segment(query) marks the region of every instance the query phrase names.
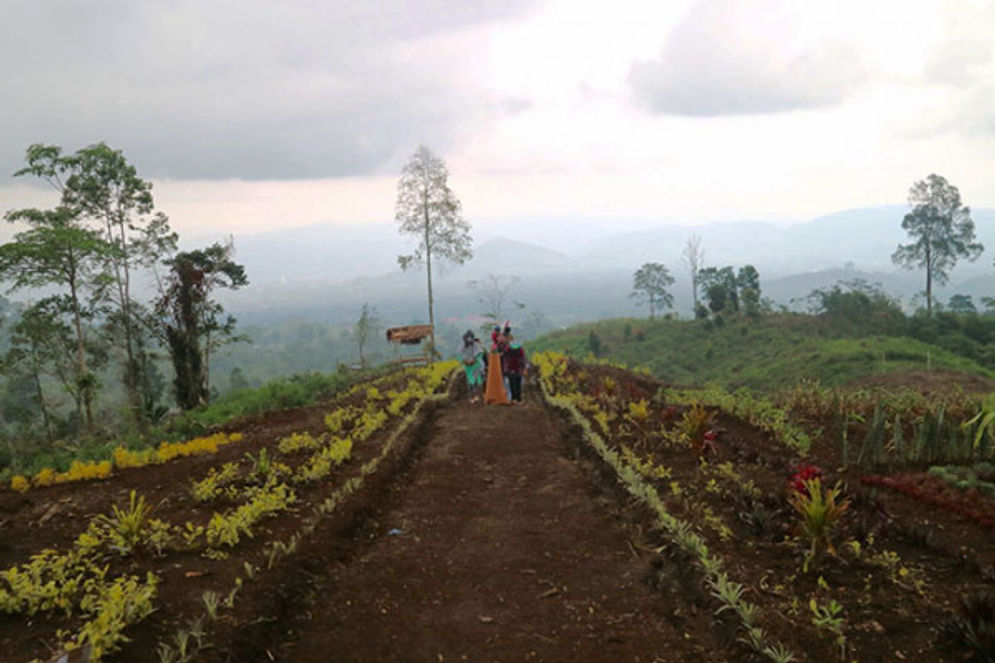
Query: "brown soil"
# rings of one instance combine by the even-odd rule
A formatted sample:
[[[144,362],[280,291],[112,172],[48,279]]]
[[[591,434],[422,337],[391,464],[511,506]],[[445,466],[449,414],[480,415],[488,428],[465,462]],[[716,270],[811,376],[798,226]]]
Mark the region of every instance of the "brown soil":
[[[210,560],[192,551],[111,561],[114,572],[156,572],[161,579],[155,614],[126,632],[131,640],[110,663],[155,663],[155,646],[204,613],[201,595],[207,589],[225,597],[248,563],[259,569],[238,593],[234,606],[206,627],[208,646],[191,659],[204,663],[239,662],[486,661],[757,661],[742,644],[730,610],[718,615],[696,564],[668,545],[644,510],[620,490],[614,473],[596,458],[579,431],[534,400],[510,407],[472,405],[460,397],[425,409],[359,491],[343,500],[292,553],[268,569],[266,547],[273,541],[286,542],[314,517],[313,506],[330,496],[368,460],[378,455],[399,418],[355,449],[353,459],[320,485],[301,487],[297,508],[270,520],[225,560]],[[654,482],[675,516],[691,521],[765,615],[763,628],[805,660],[835,660],[833,641],[812,627],[807,597],[829,598],[824,581],[845,605],[848,642],[861,661],[963,661],[964,649],[944,643],[941,631],[963,595],[995,585],[991,533],[949,513],[893,492],[862,488],[857,476],[832,476],[833,459],[815,449],[809,460],[827,468],[828,479],[844,478],[853,503],[839,540],[877,541],[877,549],[895,551],[926,580],[921,594],[891,580],[887,571],[864,560],[824,559],[817,573],[800,571],[804,546],[785,538],[795,522],[786,501],[786,483],[800,458],[745,421],[713,409],[713,419],[721,433],[704,466],[689,448],[665,447],[618,432],[611,443],[631,445],[669,467],[685,496],[671,494],[669,478]],[[129,471],[100,484],[72,484],[18,494],[0,490],[0,568],[8,568],[48,545],[64,551],[89,517],[124,501],[129,490],[137,487],[156,507],[155,515],[171,522],[201,521],[219,506],[193,503],[188,483],[226,460],[238,460],[294,431],[321,432],[326,404],[272,413],[237,423],[247,439],[218,454]],[[0,658],[20,663],[45,654],[56,630],[76,624],[0,615]],[[590,367],[584,370],[591,384],[610,374],[627,400],[647,399],[659,385],[608,367]],[[749,480],[761,496],[745,501],[738,488]],[[740,478],[723,478],[715,468],[729,462]],[[725,523],[731,536],[719,536],[714,522]]]
[[[269,643],[255,642],[256,656],[237,660],[330,661],[705,661],[735,660],[724,647],[723,634],[712,634],[708,611],[670,601],[647,583],[654,554],[620,511],[615,496],[594,486],[599,474],[575,459],[575,447],[565,441],[549,414],[537,403],[502,407],[472,405],[463,400],[443,409],[427,434],[428,441],[418,461],[397,481],[391,483],[381,503],[349,540],[328,541],[323,561],[312,545],[308,565],[317,573],[310,579],[320,587],[312,605],[299,605],[285,625],[290,637]],[[224,649],[212,655],[225,661]]]

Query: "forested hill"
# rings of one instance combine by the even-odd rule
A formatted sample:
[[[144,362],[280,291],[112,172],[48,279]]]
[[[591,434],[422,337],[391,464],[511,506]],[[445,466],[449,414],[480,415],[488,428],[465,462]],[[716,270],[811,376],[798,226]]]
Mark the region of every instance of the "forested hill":
[[[773,314],[757,317],[728,317],[720,324],[713,320],[686,321],[670,319],[621,318],[578,325],[543,336],[528,346],[531,351],[554,349],[580,357],[591,355],[649,369],[657,378],[680,384],[718,383],[731,389],[743,386],[765,390],[785,388],[801,380],[818,381],[825,386],[839,386],[884,373],[916,371],[953,371],[995,380],[992,350],[952,329],[933,335],[933,343],[916,339],[899,330],[876,332],[842,327],[823,317],[797,314]],[[975,352],[977,359],[966,356]]]

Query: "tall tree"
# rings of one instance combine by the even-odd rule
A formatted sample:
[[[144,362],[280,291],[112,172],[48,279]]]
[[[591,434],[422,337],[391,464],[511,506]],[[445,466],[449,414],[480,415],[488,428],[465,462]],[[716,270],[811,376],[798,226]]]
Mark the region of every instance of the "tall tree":
[[[746,265],[738,271],[736,280],[739,295],[739,299],[746,313],[751,315],[755,314],[759,311],[761,294],[760,280],[758,272],[753,265]]]
[[[367,342],[375,336],[379,327],[380,321],[375,307],[371,307],[368,302],[365,302],[362,307],[360,316],[354,328],[354,336],[358,345],[360,361],[361,366],[366,367],[366,360],[364,352]]]
[[[210,360],[215,351],[228,344],[248,340],[248,336],[234,333],[238,320],[232,315],[226,312],[219,302],[209,299],[204,306],[201,323],[203,339],[204,377],[205,389],[211,394]],[[236,289],[248,283],[243,267],[233,262],[235,249],[233,236],[229,236],[224,244],[215,244],[208,250],[216,251],[215,247],[219,247],[213,268],[205,273],[205,286],[208,293],[219,287]]]
[[[141,427],[144,423],[142,402],[148,398],[143,388],[149,381],[142,371],[151,363],[145,354],[140,328],[145,312],[132,296],[134,269],[151,266],[175,250],[177,237],[170,229],[166,215],[155,211],[150,183],[140,178],[135,167],[128,162],[123,153],[99,142],[65,157],[58,146],[35,144],[27,149],[27,165],[15,175],[32,175],[46,181],[61,193],[61,206],[70,210],[79,220],[93,223],[103,234],[104,240],[114,249],[105,254],[105,266],[111,287],[105,290],[113,309],[107,320],[111,335],[124,352],[122,378],[133,417]]]
[[[910,188],[908,199],[911,211],[905,215],[902,225],[913,241],[908,244],[898,246],[892,257],[893,262],[908,269],[923,268],[926,273],[926,285],[927,315],[931,317],[933,298],[932,291],[934,281],[941,285],[947,281],[949,272],[956,264],[958,258],[975,259],[982,253],[984,247],[975,241],[974,223],[970,217],[970,209],[962,204],[959,190],[940,175],[931,174],[924,180],[918,181]]]
[[[650,320],[654,317],[657,308],[671,308],[673,304],[673,297],[668,288],[674,283],[674,279],[664,265],[660,263],[644,263],[635,273],[633,279],[633,291],[630,296],[636,299],[640,303],[648,303],[650,311]]]
[[[472,257],[470,227],[462,216],[461,204],[448,186],[448,170],[443,161],[425,146],[419,146],[410,160],[404,168],[398,187],[398,195],[395,208],[395,217],[401,233],[411,235],[418,239],[419,244],[412,254],[398,256],[398,262],[403,271],[420,264],[426,265],[429,323],[432,327],[431,338],[431,355],[435,354],[434,305],[432,282],[432,257],[442,258],[457,264],[463,264]]]
[[[208,401],[209,395],[205,362],[210,335],[226,328],[215,324],[222,310],[219,304],[210,299],[211,291],[219,287],[235,289],[248,283],[243,266],[236,263],[231,259],[232,245],[216,243],[204,249],[179,253],[165,262],[170,269],[162,297],[157,306],[162,331],[175,371],[174,385],[177,404],[186,411]],[[233,328],[234,319],[229,317]]]
[[[699,277],[699,273],[704,263],[705,250],[701,245],[701,238],[698,234],[693,234],[687,238],[682,253],[682,261],[688,270],[691,281],[692,289],[692,311],[697,312],[699,304],[698,295]]]
[[[714,313],[725,311],[733,313],[738,312],[739,308],[738,283],[735,273],[730,265],[720,268],[711,267],[700,269],[699,274],[700,285],[704,288],[705,295],[708,300],[708,308]]]
[[[52,299],[70,316],[74,333],[75,359],[73,381],[80,396],[79,403],[88,428],[93,429],[92,403],[96,386],[96,377],[87,361],[90,330],[88,320],[93,317],[95,302],[101,299],[107,281],[102,278],[101,266],[113,249],[97,232],[80,227],[76,212],[60,205],[52,210],[25,209],[8,212],[5,217],[9,222],[25,222],[30,228],[16,234],[11,242],[0,246],[0,277],[11,283],[11,290],[54,286],[67,289],[65,295]]]

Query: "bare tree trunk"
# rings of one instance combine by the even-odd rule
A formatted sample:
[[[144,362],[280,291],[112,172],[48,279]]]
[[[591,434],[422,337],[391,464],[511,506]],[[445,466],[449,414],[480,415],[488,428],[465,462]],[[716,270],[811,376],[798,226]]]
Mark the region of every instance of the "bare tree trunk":
[[[206,340],[203,355],[203,372],[204,380],[203,384],[204,402],[209,404],[210,400],[210,355],[211,349],[210,332],[209,329],[206,333]]]
[[[92,431],[94,427],[92,408],[92,390],[89,384],[89,375],[85,355],[85,339],[83,331],[75,278],[75,269],[69,281],[75,330],[77,339],[76,357],[78,374],[78,380],[87,382],[78,382],[77,388],[81,393],[85,411],[85,421],[88,430]]]
[[[122,313],[124,321],[127,361],[127,386],[129,403],[132,409],[134,419],[140,431],[145,432],[147,428],[147,423],[141,406],[141,372],[134,350],[135,342],[133,325],[134,321],[130,298],[130,270],[126,255],[123,264],[124,281],[122,291]],[[126,239],[122,224],[121,236],[122,248]]]
[[[107,221],[108,242],[114,244],[114,225],[118,225],[121,256],[120,263],[116,257],[112,259],[118,294],[118,301],[124,329],[126,361],[124,377],[127,401],[134,420],[140,431],[145,432],[147,428],[141,405],[138,363],[135,358],[134,348],[135,342],[130,297],[130,272],[127,254],[127,238],[124,223],[114,216],[108,216]]]
[[[926,249],[926,285],[927,307],[927,317],[932,317],[932,275],[931,248],[927,242]]]
[[[701,247],[701,236],[693,234],[686,240],[685,247],[683,251],[683,260],[688,269],[691,278],[692,292],[692,307],[693,305],[692,317],[696,317],[699,303],[698,296],[698,273],[702,266],[704,258],[704,251]]]
[[[37,369],[34,373],[34,378],[37,396],[39,400],[39,405],[41,412],[46,435],[46,439],[49,444],[53,442],[51,431],[51,427],[49,415],[45,403],[44,396]]]
[[[434,363],[435,353],[436,349],[434,327],[434,303],[431,273],[432,275],[431,247],[429,240],[428,211],[426,206],[425,212],[426,228],[425,236],[426,248],[426,257],[429,319],[430,329],[430,342],[429,363]]]
[[[50,418],[45,404],[43,388],[40,379],[40,372],[36,357],[37,349],[32,342],[32,376],[34,379],[36,394],[37,395],[45,429],[46,439],[49,444],[53,442],[51,431]]]

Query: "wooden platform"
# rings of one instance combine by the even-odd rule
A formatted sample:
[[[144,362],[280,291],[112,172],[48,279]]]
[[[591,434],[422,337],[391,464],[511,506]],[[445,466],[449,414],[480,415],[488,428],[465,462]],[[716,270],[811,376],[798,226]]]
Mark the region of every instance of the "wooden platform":
[[[408,345],[416,345],[426,338],[430,337],[432,333],[432,325],[410,325],[400,327],[388,328],[386,331],[386,339],[390,342],[398,343]]]

